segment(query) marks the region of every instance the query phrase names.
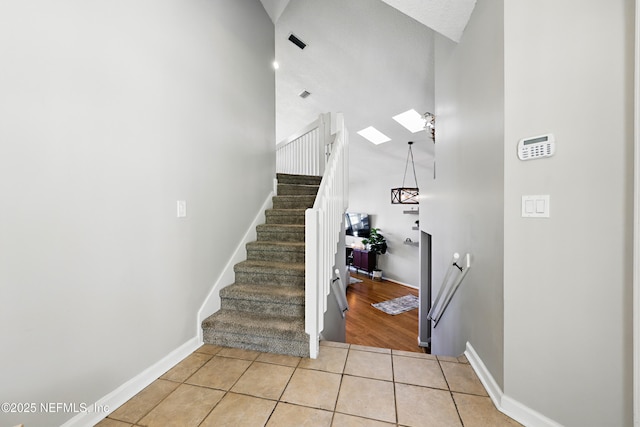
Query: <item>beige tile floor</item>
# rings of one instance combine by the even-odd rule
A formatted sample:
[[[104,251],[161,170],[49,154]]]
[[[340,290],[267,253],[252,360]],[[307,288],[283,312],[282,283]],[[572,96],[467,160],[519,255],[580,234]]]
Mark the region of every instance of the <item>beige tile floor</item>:
[[[99,427],[163,426],[216,426],[250,427],[323,426],[420,426],[495,427],[520,425],[496,409],[465,357],[455,358],[322,341],[319,359],[314,360],[206,345],[202,346],[99,423]]]

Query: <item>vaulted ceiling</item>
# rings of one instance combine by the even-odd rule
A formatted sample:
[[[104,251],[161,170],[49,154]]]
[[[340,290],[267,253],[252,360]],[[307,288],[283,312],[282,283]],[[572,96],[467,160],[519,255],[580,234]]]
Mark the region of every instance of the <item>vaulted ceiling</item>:
[[[457,42],[459,41],[477,0],[381,0],[426,26]],[[262,4],[274,23],[276,23],[290,0],[261,0]]]
[[[372,168],[381,167],[397,172],[401,181],[406,159],[408,141],[416,141],[413,149],[417,164],[424,164],[423,170],[432,168],[433,146],[426,132],[411,133],[391,118],[412,108],[421,114],[434,109],[434,40],[436,31],[455,41],[459,39],[475,4],[475,0],[347,0],[261,0],[268,14],[275,23],[275,51],[280,67],[276,72],[276,141],[280,141],[311,122],[322,112],[343,112],[351,137],[351,157],[369,168],[351,168],[352,179],[365,174]],[[372,125],[392,139],[388,143],[374,145],[357,134],[358,131]],[[287,39],[292,33],[308,44],[303,51]],[[303,100],[298,94],[306,90],[312,94]]]

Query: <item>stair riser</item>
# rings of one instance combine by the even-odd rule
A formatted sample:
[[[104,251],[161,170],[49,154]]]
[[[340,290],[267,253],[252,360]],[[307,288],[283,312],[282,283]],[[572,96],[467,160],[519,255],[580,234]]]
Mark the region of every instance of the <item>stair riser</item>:
[[[315,196],[274,196],[272,200],[273,200],[273,209],[306,209],[312,207],[315,201]]]
[[[289,184],[312,185],[320,185],[321,181],[321,177],[313,176],[297,175],[277,174],[277,180],[279,184]]]
[[[305,225],[305,216],[303,211],[301,214],[281,215],[274,215],[266,214],[266,224],[275,224],[298,225]]]
[[[305,242],[305,235],[304,231],[288,232],[276,231],[262,230],[258,230],[257,233],[257,239],[260,241],[268,241],[273,242],[277,241],[286,242]]]
[[[304,316],[305,310],[304,301],[302,301],[298,304],[284,304],[275,302],[265,301],[248,300],[232,298],[228,298],[222,297],[222,305],[227,309],[251,313],[264,314],[280,316],[297,317]]]
[[[311,195],[315,196],[317,194],[318,188],[317,186],[300,185],[286,184],[278,184],[277,189],[277,193],[279,196],[294,195]]]
[[[254,261],[286,262],[289,263],[304,263],[305,259],[305,254],[304,249],[300,251],[274,251],[251,249],[247,249],[247,260]]]
[[[270,284],[288,286],[300,286],[304,287],[305,281],[304,275],[287,275],[277,272],[270,273],[262,272],[236,272],[235,277],[237,283],[254,284]]]
[[[286,340],[274,339],[270,337],[265,337],[242,334],[235,334],[228,332],[217,331],[212,328],[203,328],[203,335],[204,343],[221,346],[238,348],[250,350],[280,354],[284,354],[301,357],[309,357],[309,344],[307,340]]]

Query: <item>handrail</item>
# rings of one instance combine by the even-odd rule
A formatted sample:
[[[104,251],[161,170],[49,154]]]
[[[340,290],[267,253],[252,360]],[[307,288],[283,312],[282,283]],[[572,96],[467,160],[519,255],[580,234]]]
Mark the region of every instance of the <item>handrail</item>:
[[[305,331],[309,335],[310,357],[315,359],[318,355],[320,333],[324,328],[324,314],[327,309],[327,298],[330,292],[343,217],[348,203],[348,134],[345,128],[342,114],[326,114],[320,116],[317,120],[293,136],[279,143],[276,148],[276,162],[277,172],[284,173],[323,176],[313,207],[306,210],[305,215]]]
[[[345,312],[349,310],[349,306],[348,302],[346,298],[346,293],[340,273],[340,269],[335,269],[335,277],[331,281],[331,287],[336,300],[337,305],[341,315],[343,319],[346,317]]]
[[[430,310],[427,315],[427,319],[434,321],[434,328],[437,326],[441,318],[458,288],[471,267],[470,253],[467,253],[465,257],[466,265],[461,266],[457,263],[460,257],[459,253],[454,253],[452,261],[446,273],[441,286]],[[458,277],[451,282],[452,273],[456,270],[460,271]],[[444,296],[444,299],[440,299]]]

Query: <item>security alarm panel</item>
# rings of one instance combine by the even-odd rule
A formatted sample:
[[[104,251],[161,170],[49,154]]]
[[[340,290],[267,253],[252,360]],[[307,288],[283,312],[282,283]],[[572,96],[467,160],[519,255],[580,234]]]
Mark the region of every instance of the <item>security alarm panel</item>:
[[[528,138],[521,139],[518,144],[518,156],[520,160],[530,160],[552,156],[555,152],[555,139],[552,133],[544,135]]]

